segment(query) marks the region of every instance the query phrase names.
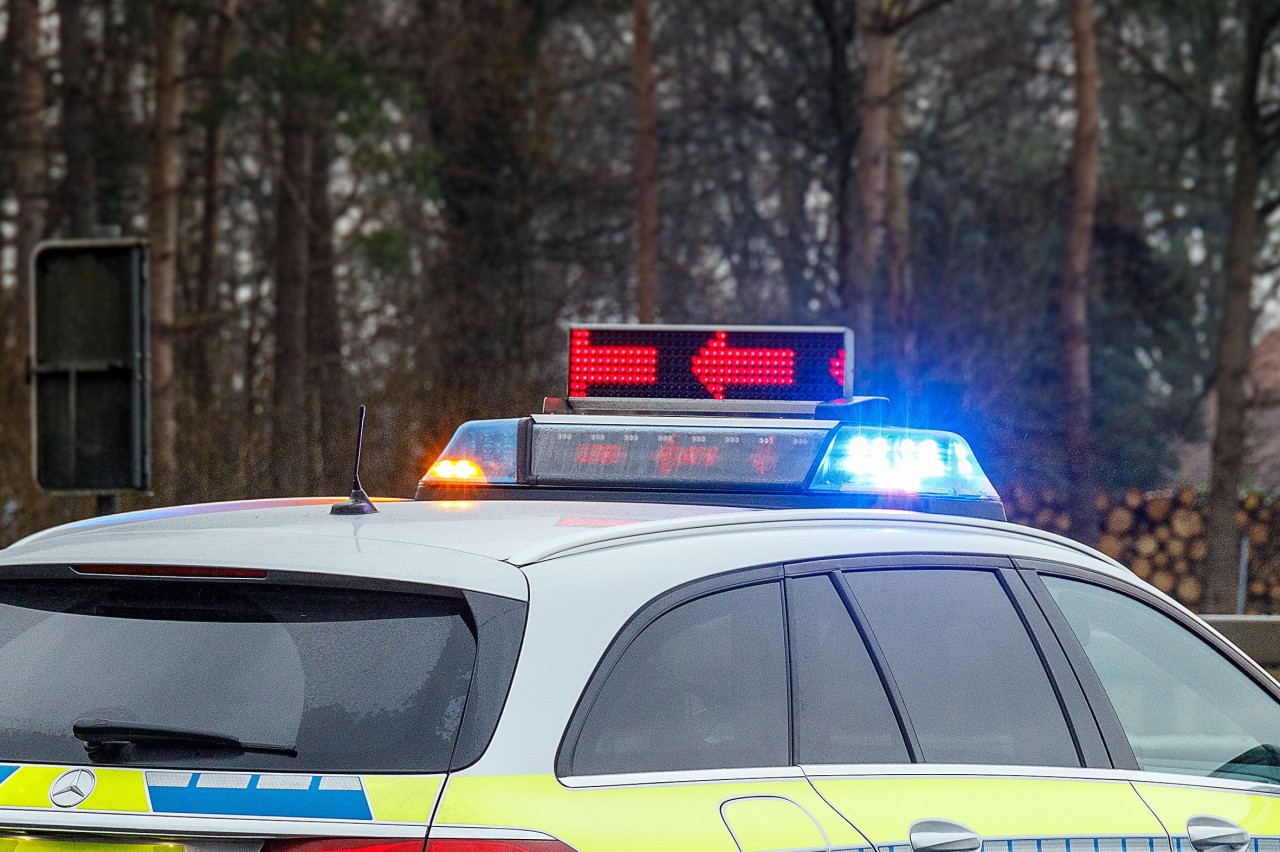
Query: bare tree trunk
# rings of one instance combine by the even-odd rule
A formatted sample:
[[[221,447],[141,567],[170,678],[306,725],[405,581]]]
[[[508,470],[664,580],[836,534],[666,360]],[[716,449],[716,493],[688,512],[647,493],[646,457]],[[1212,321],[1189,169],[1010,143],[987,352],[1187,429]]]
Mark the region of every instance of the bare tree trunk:
[[[8,9],[3,35],[0,39],[0,203],[7,204],[12,197],[15,149],[14,125],[17,112],[15,82],[17,70],[15,25],[12,7]],[[25,432],[29,398],[23,383],[25,354],[10,350],[9,324],[18,312],[15,294],[7,288],[0,287],[0,321],[0,356],[5,366],[0,369],[0,421],[11,424]],[[22,505],[25,494],[31,490],[29,448],[22,442],[11,439],[0,443],[0,503]],[[8,253],[13,245],[8,212],[0,209],[0,257]],[[19,533],[16,527],[17,515],[0,517],[0,542],[13,541]]]
[[[892,334],[893,363],[896,376],[897,391],[903,396],[903,404],[909,407],[915,396],[913,388],[916,364],[916,335],[913,313],[914,287],[910,257],[910,206],[907,182],[904,172],[901,144],[902,130],[902,107],[899,100],[892,107],[885,242],[885,261],[888,290],[889,321]],[[895,56],[893,77],[895,86],[900,85],[901,65]]]
[[[218,266],[221,238],[220,218],[226,151],[226,130],[221,107],[234,39],[234,31],[238,5],[237,0],[222,0],[217,12],[213,46],[208,71],[210,82],[206,107],[208,116],[204,131],[203,166],[203,200],[201,217],[201,241],[197,276],[197,312],[200,318],[191,387],[197,411],[206,418],[214,408],[213,377],[216,328],[209,321],[218,304]]]
[[[1216,430],[1213,438],[1211,483],[1206,503],[1208,559],[1205,581],[1205,612],[1234,612],[1239,544],[1235,518],[1245,458],[1246,379],[1256,312],[1251,302],[1259,222],[1256,198],[1259,190],[1262,123],[1258,103],[1258,86],[1269,34],[1276,24],[1276,11],[1264,11],[1263,2],[1249,2],[1241,83],[1241,100],[1235,132],[1234,174],[1226,250],[1222,305],[1218,328],[1217,368],[1214,381],[1217,398]]]
[[[847,52],[847,46],[852,24],[841,14],[841,4],[833,0],[813,0],[827,43],[830,64],[827,76],[827,84],[835,142],[833,152],[835,171],[836,231],[836,266],[837,284],[843,308],[850,317],[861,316],[855,296],[857,275],[856,243],[858,230],[858,193],[854,159],[857,142],[854,111],[854,85]],[[860,327],[856,317],[849,320],[855,331],[855,350],[853,365],[856,377],[860,358],[868,353],[866,347],[871,342],[870,315],[866,315],[864,328]]]
[[[309,285],[307,313],[310,361],[309,365],[311,402],[313,471],[307,490],[325,489],[340,494],[348,487],[346,465],[341,463],[350,454],[354,410],[349,406],[347,374],[341,348],[342,340],[334,265],[334,215],[329,195],[329,182],[333,157],[333,141],[330,131],[317,128],[312,147],[309,199],[310,218],[309,253]]]
[[[16,241],[17,251],[17,287],[14,297],[14,308],[7,319],[6,339],[13,341],[13,351],[21,356],[10,363],[18,370],[27,354],[30,283],[29,264],[32,251],[43,234],[45,206],[45,176],[47,170],[43,124],[45,105],[44,71],[40,54],[40,0],[12,0],[12,21],[17,61],[15,188],[19,203]],[[22,429],[22,442],[27,440],[27,430]]]
[[[6,24],[0,43],[0,188],[0,200],[8,201],[15,189],[14,182],[16,147],[14,131],[17,123],[16,82],[17,64],[16,47],[17,41],[14,14],[12,8],[7,17]],[[9,316],[12,312],[10,294],[0,289],[0,315]],[[0,227],[0,252],[8,252],[13,236],[9,229]],[[0,354],[4,354],[7,343],[5,323],[0,322]],[[0,223],[7,224],[9,217],[8,211],[0,210]],[[6,387],[4,380],[0,377],[0,388]]]
[[[5,120],[0,126],[0,184],[9,186],[12,174],[10,157],[12,156],[13,140],[12,136],[13,118],[16,112],[15,98],[16,94],[15,79],[16,71],[16,29],[13,12],[11,7],[0,41],[0,116],[4,116]]]
[[[111,122],[127,122],[133,110],[136,96],[134,76],[143,63],[141,54],[149,54],[151,46],[144,44],[134,47],[133,22],[106,15],[103,24],[101,48],[105,56],[114,58],[105,62],[92,98],[97,116]],[[136,155],[126,146],[113,146],[95,151],[95,162],[98,167],[96,193],[99,222],[126,224],[132,211],[129,201],[136,193],[136,180],[131,169]]]
[[[875,280],[883,245],[887,206],[894,55],[896,51],[896,38],[884,14],[881,0],[858,0],[858,38],[864,62],[864,71],[857,153],[858,206],[849,277],[845,283],[844,302],[854,328],[858,362],[869,364],[875,356],[874,330],[876,294]]]
[[[660,223],[658,197],[658,140],[656,94],[653,67],[651,0],[633,0],[634,30],[633,68],[636,105],[635,176],[637,191],[637,318],[642,323],[655,322],[659,292],[658,268]]]
[[[1061,290],[1060,332],[1063,352],[1063,413],[1068,477],[1070,481],[1070,515],[1073,521],[1072,536],[1088,544],[1096,543],[1098,527],[1093,488],[1091,436],[1092,407],[1089,334],[1087,310],[1089,295],[1089,265],[1096,206],[1099,164],[1099,80],[1093,0],[1070,0],[1070,16],[1075,62],[1074,87],[1077,117],[1073,147],[1071,207],[1067,224]]]
[[[154,63],[152,137],[149,163],[148,232],[151,248],[152,408],[154,427],[154,449],[155,491],[163,502],[173,502],[177,496],[177,433],[176,390],[174,378],[174,331],[181,168],[180,164],[183,97],[181,58],[182,15],[177,3],[167,0],[155,4],[154,39]]]
[[[287,493],[300,493],[306,485],[306,441],[310,434],[307,404],[307,317],[309,248],[307,220],[309,205],[311,150],[309,111],[301,93],[292,88],[285,90],[281,130],[281,157],[277,189],[275,326],[272,463],[274,488]],[[289,37],[291,50],[300,55],[307,47],[310,25],[298,2],[290,14]]]
[[[86,55],[82,0],[58,0],[62,109],[61,132],[66,163],[62,197],[65,206],[70,235],[74,237],[89,237],[98,222],[96,190],[96,173],[93,155],[93,131],[86,90],[87,86],[85,63]]]
[[[804,176],[795,160],[785,146],[775,153],[781,164],[778,177],[781,226],[785,233],[775,239],[776,250],[781,262],[786,290],[786,302],[781,310],[786,322],[800,323],[812,315],[810,304],[813,292],[806,275],[805,244]]]
[[[13,178],[18,207],[15,239],[16,287],[6,300],[0,290],[0,353],[5,357],[0,378],[0,408],[11,416],[11,428],[0,448],[0,496],[21,498],[23,511],[34,517],[36,508],[28,501],[36,496],[31,483],[31,445],[29,388],[25,380],[29,346],[28,327],[30,304],[30,256],[44,229],[46,159],[43,120],[45,105],[44,71],[40,51],[40,0],[11,0],[8,41],[16,54],[12,127],[14,147]]]

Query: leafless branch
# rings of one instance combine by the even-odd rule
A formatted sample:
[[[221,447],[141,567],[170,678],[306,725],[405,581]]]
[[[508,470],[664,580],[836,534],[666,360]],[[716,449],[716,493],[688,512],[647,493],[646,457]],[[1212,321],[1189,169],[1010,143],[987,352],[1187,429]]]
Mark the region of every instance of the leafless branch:
[[[1183,82],[1156,67],[1152,59],[1140,49],[1126,40],[1114,29],[1099,32],[1101,41],[1119,49],[1122,54],[1139,64],[1147,75],[1189,104],[1199,108],[1199,102]]]
[[[884,23],[885,33],[890,34],[896,34],[907,27],[920,18],[931,13],[948,4],[953,0],[924,0],[917,5],[909,5],[897,14],[887,18]]]

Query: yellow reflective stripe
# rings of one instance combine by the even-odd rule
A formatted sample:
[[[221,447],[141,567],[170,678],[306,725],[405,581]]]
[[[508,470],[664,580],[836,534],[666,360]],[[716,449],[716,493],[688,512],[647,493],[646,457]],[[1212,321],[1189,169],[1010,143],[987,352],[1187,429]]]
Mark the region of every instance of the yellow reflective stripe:
[[[74,809],[145,813],[150,811],[143,773],[139,770],[94,768],[95,786],[89,797]],[[54,808],[49,796],[50,786],[69,766],[22,766],[0,786],[0,807]]]
[[[361,776],[374,820],[378,821],[428,823],[443,783],[444,776]]]
[[[804,779],[756,781],[680,783],[589,788],[567,788],[551,775],[521,776],[453,776],[446,786],[434,825],[500,826],[536,830],[559,838],[575,848],[600,852],[619,852],[638,848],[738,852],[738,847],[720,814],[721,803],[746,796],[774,796],[790,799],[812,815],[821,824],[834,848],[865,846],[863,838],[825,804]],[[776,848],[794,848],[795,844],[784,843]]]
[[[1053,779],[978,777],[873,778],[815,778],[814,784],[823,796],[876,844],[900,843],[907,837],[910,824],[923,816],[960,822],[985,837],[1165,837],[1164,829],[1126,782]]]
[[[1280,798],[1268,795],[1252,795],[1242,792],[1193,787],[1181,787],[1139,783],[1135,785],[1140,795],[1166,824],[1172,834],[1185,834],[1187,821],[1191,816],[1209,814],[1234,821],[1254,836],[1280,836]]]
[[[95,769],[96,783],[91,795],[76,809],[145,813],[150,811],[149,801],[142,772],[135,770],[109,769]]]
[[[67,768],[55,766],[25,766],[18,769],[4,784],[0,785],[0,806],[38,808],[53,808],[49,793],[51,785]]]

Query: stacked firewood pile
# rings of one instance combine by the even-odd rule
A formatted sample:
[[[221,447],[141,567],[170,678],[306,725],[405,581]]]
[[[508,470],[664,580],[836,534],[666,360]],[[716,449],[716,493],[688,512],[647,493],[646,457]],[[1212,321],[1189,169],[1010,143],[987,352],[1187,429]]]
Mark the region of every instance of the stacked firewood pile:
[[[1099,494],[1095,500],[1099,518],[1099,550],[1128,566],[1135,574],[1194,609],[1203,598],[1203,566],[1207,553],[1205,516],[1200,493],[1192,488],[1146,493],[1132,487],[1119,494]],[[1250,550],[1247,606],[1250,612],[1267,613],[1280,612],[1280,529],[1280,505],[1255,492],[1242,497],[1236,516],[1240,536],[1249,538]],[[1068,536],[1072,536],[1072,521],[1063,495],[1054,489],[1014,486],[1007,495],[1006,510],[1009,520]]]

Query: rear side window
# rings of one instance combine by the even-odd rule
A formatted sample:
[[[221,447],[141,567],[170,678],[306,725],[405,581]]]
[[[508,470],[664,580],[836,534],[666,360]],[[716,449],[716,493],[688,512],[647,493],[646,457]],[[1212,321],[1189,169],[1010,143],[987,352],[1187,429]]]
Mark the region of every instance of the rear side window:
[[[568,763],[568,775],[586,775],[723,768],[783,766],[789,764],[789,728],[785,636],[780,583],[768,583],[715,593],[684,604],[660,616],[636,637],[609,672],[587,714]]]
[[[1265,690],[1198,636],[1162,613],[1123,594],[1086,583],[1045,575],[1043,580],[1082,645],[1112,703],[1141,769],[1198,776],[1211,776],[1280,782],[1280,704]]]
[[[1008,595],[994,573],[976,570],[913,569],[847,572],[847,578],[896,683],[918,739],[924,761],[932,763],[1080,766],[1081,762],[1057,695],[1036,649]]]
[[[462,596],[262,584],[109,579],[0,582],[0,749],[7,760],[63,764],[87,763],[85,746],[72,733],[80,719],[214,733],[248,742],[296,749],[296,756],[155,743],[126,745],[109,761],[173,767],[225,765],[236,769],[363,772],[437,772],[449,769],[477,659],[477,640],[467,602]],[[509,674],[481,672],[477,677],[509,678]]]
[[[791,631],[796,763],[803,764],[910,763],[910,759],[895,715],[865,644],[828,575],[795,578],[787,581],[787,601]]]

